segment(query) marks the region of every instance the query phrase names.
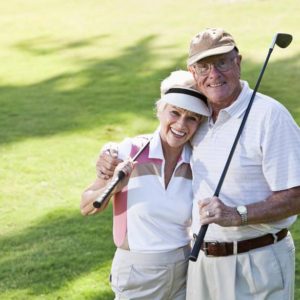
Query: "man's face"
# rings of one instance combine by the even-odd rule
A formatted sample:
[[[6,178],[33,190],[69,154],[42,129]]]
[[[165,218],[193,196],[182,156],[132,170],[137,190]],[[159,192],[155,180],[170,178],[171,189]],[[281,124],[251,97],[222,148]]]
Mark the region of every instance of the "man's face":
[[[193,74],[196,81],[198,89],[207,97],[213,110],[218,111],[223,108],[230,106],[236,99],[241,91],[240,76],[240,68],[241,56],[234,50],[225,54],[208,57],[199,61],[189,68],[189,69]]]

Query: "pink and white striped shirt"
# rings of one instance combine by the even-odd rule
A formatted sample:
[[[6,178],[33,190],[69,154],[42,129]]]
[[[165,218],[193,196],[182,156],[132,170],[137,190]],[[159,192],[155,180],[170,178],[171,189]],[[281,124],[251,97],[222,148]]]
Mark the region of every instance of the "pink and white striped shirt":
[[[127,186],[119,193],[115,195],[114,204],[114,239],[116,246],[120,247],[128,242],[129,248],[131,251],[152,253],[172,250],[184,246],[189,243],[191,237],[190,232],[192,205],[192,175],[190,165],[191,150],[190,145],[186,144],[169,183],[167,189],[165,189],[164,176],[164,169],[165,161],[158,129],[154,134],[149,145],[140,156],[130,178]],[[131,153],[131,158],[147,141],[144,137],[138,137],[125,140],[118,146],[119,158],[126,159]]]

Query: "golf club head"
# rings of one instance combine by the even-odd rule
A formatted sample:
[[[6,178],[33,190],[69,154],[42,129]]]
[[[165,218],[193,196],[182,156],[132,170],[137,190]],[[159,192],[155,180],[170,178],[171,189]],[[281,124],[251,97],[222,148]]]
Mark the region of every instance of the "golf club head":
[[[272,50],[274,48],[275,44],[281,48],[285,48],[289,46],[293,38],[292,35],[285,33],[276,33],[276,34],[273,39],[271,46]]]

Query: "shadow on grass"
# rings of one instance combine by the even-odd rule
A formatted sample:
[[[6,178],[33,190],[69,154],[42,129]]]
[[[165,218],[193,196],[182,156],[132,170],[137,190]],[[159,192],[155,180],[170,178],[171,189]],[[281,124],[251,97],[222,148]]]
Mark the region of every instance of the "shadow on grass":
[[[300,299],[300,220],[298,219],[294,224],[291,229],[291,232],[294,240],[296,251],[296,262],[295,281],[295,299]]]
[[[0,127],[7,129],[0,132],[0,143],[8,143],[32,137],[40,137],[65,132],[86,129],[108,125],[125,124],[128,118],[125,113],[139,114],[144,117],[153,119],[153,110],[154,102],[159,96],[159,88],[160,82],[170,71],[153,69],[156,49],[153,45],[156,36],[148,36],[124,50],[120,56],[105,60],[95,59],[83,59],[76,62],[81,67],[81,71],[66,73],[28,86],[0,86],[1,97],[0,102]],[[57,46],[43,38],[20,42],[16,48],[30,55],[39,56],[43,53],[45,54],[66,51],[73,47],[83,47],[106,37],[99,37],[94,39],[78,41],[74,44],[65,44]],[[178,66],[177,61],[173,64]],[[185,61],[180,58],[178,61]]]
[[[300,62],[300,52],[292,57],[286,59],[273,61],[271,57],[262,79],[258,92],[262,93],[276,99],[284,105],[292,114],[299,125],[300,123],[300,104],[298,97],[300,90],[300,86],[295,79],[300,77],[300,69],[296,67]],[[251,62],[245,58],[242,63],[242,79],[247,80],[251,88],[254,88],[262,68],[264,61],[259,64]],[[284,51],[281,49],[276,49],[276,51]]]
[[[33,295],[48,294],[62,288],[69,283],[93,271],[97,273],[105,273],[105,279],[109,283],[108,276],[111,262],[115,248],[112,240],[111,225],[111,206],[106,211],[101,214],[94,217],[84,218],[78,212],[66,210],[59,210],[52,212],[39,221],[33,226],[25,229],[19,233],[14,235],[0,238],[0,291],[27,290],[29,294]],[[109,287],[108,290],[102,292],[106,295],[101,294],[97,295],[98,299],[103,299],[113,295],[108,293]]]
[[[82,276],[91,272],[99,272],[103,269],[108,273],[115,248],[112,241],[111,224],[111,205],[107,210],[100,215],[93,217],[85,218],[74,211],[61,210],[52,212],[32,226],[17,234],[0,239],[0,292],[27,289],[28,293],[32,295],[50,294]],[[300,249],[300,224],[298,220],[293,226],[291,231],[295,241],[296,249]],[[105,290],[101,290],[98,294],[95,290],[89,299],[113,299],[112,292]],[[299,266],[296,271],[296,290],[299,286],[300,280]],[[296,265],[300,266],[300,255],[296,256]]]
[[[77,48],[82,48],[87,46],[92,45],[96,42],[102,39],[109,37],[106,33],[105,35],[99,35],[87,38],[87,39],[70,42],[66,42],[61,40],[54,40],[51,38],[46,36],[42,36],[22,41],[14,45],[14,47],[22,52],[25,52],[32,55],[37,56],[53,54],[58,54],[67,50],[71,50]]]
[[[111,59],[82,59],[75,62],[81,67],[80,71],[65,73],[31,85],[23,86],[0,86],[1,97],[0,102],[0,127],[7,129],[0,132],[0,143],[8,143],[32,137],[40,137],[60,133],[95,128],[103,128],[108,125],[112,127],[122,124],[126,125],[129,121],[127,113],[142,116],[147,119],[153,119],[153,103],[159,96],[159,86],[162,79],[172,70],[185,67],[185,56],[177,58],[172,65],[165,69],[156,70],[153,66],[159,57],[159,49],[154,44],[156,36],[152,35],[142,39],[130,47],[124,49],[120,55]],[[300,85],[296,81],[300,74],[294,65],[300,58],[299,54],[293,57],[280,61],[270,61],[259,90],[279,100],[290,109],[297,121],[300,122],[300,113],[298,99],[300,92]],[[44,37],[19,42],[14,48],[33,56],[49,55],[83,47],[98,43],[107,36],[98,36],[89,39],[66,43],[58,41],[52,41]],[[256,64],[250,61],[245,60],[242,67],[243,78],[250,81],[251,86],[254,86],[261,68],[261,64]]]

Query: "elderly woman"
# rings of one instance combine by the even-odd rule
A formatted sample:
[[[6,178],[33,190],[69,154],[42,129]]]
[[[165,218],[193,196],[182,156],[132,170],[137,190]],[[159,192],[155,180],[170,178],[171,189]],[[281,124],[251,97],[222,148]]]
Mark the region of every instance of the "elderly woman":
[[[114,239],[117,249],[113,260],[111,272],[111,285],[115,295],[115,299],[151,299],[174,300],[185,299],[186,289],[186,276],[190,246],[190,230],[192,206],[192,177],[190,165],[191,148],[189,141],[196,131],[203,117],[210,115],[203,95],[193,89],[194,83],[192,75],[185,71],[175,71],[161,83],[161,98],[157,103],[157,115],[160,125],[152,136],[139,136],[131,139],[127,139],[118,145],[118,157],[125,161],[119,164],[115,171],[114,176],[121,170],[128,174],[126,178],[120,182],[114,191]],[[93,208],[93,203],[105,190],[110,181],[99,177],[82,193],[81,211],[84,216],[96,213],[107,207],[108,200],[99,209]],[[150,142],[135,163],[125,158],[135,155],[138,151],[150,138]]]

